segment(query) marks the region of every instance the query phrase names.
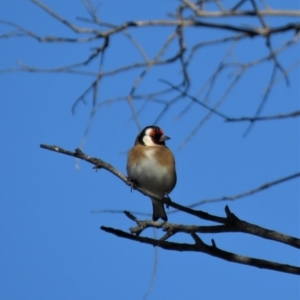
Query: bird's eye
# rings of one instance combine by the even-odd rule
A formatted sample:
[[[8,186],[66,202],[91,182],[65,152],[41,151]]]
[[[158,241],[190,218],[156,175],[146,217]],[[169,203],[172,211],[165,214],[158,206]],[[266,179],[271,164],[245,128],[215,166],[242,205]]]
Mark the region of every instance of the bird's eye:
[[[155,134],[151,135],[151,139],[152,138],[155,140],[159,140],[161,135],[159,134]]]

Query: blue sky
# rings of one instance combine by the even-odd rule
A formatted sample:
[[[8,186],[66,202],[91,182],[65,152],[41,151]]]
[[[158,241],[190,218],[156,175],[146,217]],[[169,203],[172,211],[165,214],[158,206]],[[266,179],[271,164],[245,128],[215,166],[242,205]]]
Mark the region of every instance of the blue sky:
[[[73,103],[91,82],[92,77],[67,74],[10,72],[1,74],[0,93],[1,150],[0,197],[0,299],[143,299],[149,286],[156,257],[158,261],[154,284],[148,299],[221,299],[225,298],[238,299],[298,299],[300,295],[300,282],[297,276],[235,264],[200,253],[182,253],[166,251],[112,236],[99,229],[101,225],[127,230],[134,224],[122,214],[91,213],[96,210],[125,210],[151,213],[151,201],[137,192],[130,193],[130,189],[112,175],[102,169],[95,173],[90,164],[39,148],[40,143],[60,146],[73,151],[81,144],[91,109],[91,97],[87,96],[87,104],[79,104],[73,116],[71,110]],[[169,109],[158,124],[171,139],[168,144],[176,158],[178,182],[170,198],[184,206],[201,200],[237,194],[299,171],[299,118],[257,123],[247,137],[243,137],[247,123],[226,123],[216,116],[211,117],[184,148],[179,148],[206,112],[195,105],[181,118],[176,118],[188,103],[189,99],[183,99]],[[240,218],[251,223],[299,238],[299,204],[300,196],[298,178],[257,194],[229,203],[206,204],[198,208],[223,217],[225,204]],[[133,143],[138,131],[127,102],[102,106],[94,119],[83,150],[89,155],[101,158],[125,173],[126,155]],[[16,60],[37,67],[56,67],[85,59],[94,45],[54,44],[40,44],[31,38],[0,39],[1,47],[0,70],[17,67]],[[236,233],[232,234],[200,234],[201,238],[209,244],[212,237],[221,249],[243,255],[296,265],[300,263],[299,251],[274,242]],[[259,105],[262,93],[269,79],[272,64],[268,62],[248,72],[237,87],[221,105],[220,111],[231,116],[252,116]],[[17,23],[42,35],[75,36],[30,1],[3,0],[0,5],[0,18]],[[161,19],[177,5],[176,1],[166,0],[120,1],[115,0],[100,2],[100,16],[104,21],[120,23],[133,19]],[[290,74],[290,87],[281,81],[276,84],[261,115],[271,115],[299,110],[299,64]],[[197,93],[204,77],[212,71],[226,48],[220,47],[204,49],[196,55],[190,70],[193,80],[191,93]],[[99,101],[128,93],[140,71],[105,79],[101,87]],[[104,68],[117,67],[138,57],[122,36],[111,41]],[[152,57],[170,32],[171,28],[149,29],[142,31],[135,29],[130,31]],[[177,68],[169,66],[154,69],[139,86],[139,93],[156,90],[165,86],[158,79],[163,78],[176,83],[180,75]],[[44,2],[66,18],[83,26],[89,25],[75,21],[76,16],[87,16],[81,1],[59,1],[55,0]],[[246,61],[267,53],[264,41],[258,38],[251,41],[246,41],[236,48],[232,59]],[[139,116],[142,127],[152,124],[163,107],[149,103]],[[201,34],[192,29],[187,35],[187,46],[195,40],[221,36],[217,31],[202,29]],[[169,215],[169,222],[205,225],[210,223],[180,213]],[[281,54],[278,58],[286,68],[299,58],[299,45]],[[209,100],[213,103],[219,98],[229,79],[224,76]],[[174,237],[173,241],[194,243],[189,236],[181,234]],[[291,0],[285,2],[285,9],[299,9]],[[285,41],[286,35],[279,35],[274,41],[275,46]],[[286,19],[269,19],[272,24],[282,24]],[[153,229],[147,229],[143,235],[153,237]],[[280,8],[280,1],[273,1],[273,8]],[[1,34],[10,28],[1,24]],[[96,72],[96,62],[87,69]],[[158,238],[165,233],[156,231]],[[135,103],[138,110],[142,103]]]

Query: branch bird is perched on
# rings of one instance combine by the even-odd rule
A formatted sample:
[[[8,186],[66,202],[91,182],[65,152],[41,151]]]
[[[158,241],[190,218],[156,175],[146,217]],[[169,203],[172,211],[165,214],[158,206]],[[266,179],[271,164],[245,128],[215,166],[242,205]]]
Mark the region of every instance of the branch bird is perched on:
[[[129,152],[127,164],[127,173],[130,179],[141,187],[153,193],[162,198],[170,193],[176,185],[176,177],[175,162],[173,154],[165,144],[165,141],[171,138],[164,135],[162,129],[156,126],[147,126],[140,132],[135,141],[134,147]],[[167,221],[167,217],[163,203],[151,198],[153,206],[153,217],[154,222],[160,218],[165,221]]]

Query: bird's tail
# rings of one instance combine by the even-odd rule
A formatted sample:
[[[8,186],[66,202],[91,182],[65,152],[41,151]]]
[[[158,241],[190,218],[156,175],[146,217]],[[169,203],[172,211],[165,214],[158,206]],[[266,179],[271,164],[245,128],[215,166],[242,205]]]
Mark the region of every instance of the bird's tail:
[[[152,217],[153,221],[157,221],[160,218],[165,221],[169,220],[168,219],[164,208],[164,204],[160,201],[154,199],[150,199],[152,200],[153,209],[153,213]]]

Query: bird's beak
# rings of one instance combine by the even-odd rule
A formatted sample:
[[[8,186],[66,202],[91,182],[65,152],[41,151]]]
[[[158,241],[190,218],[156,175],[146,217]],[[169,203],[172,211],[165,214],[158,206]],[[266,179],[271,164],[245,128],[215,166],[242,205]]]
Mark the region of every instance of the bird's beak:
[[[159,142],[165,142],[165,141],[170,139],[170,137],[166,136],[163,134],[162,136],[161,134],[161,138],[160,136]]]

